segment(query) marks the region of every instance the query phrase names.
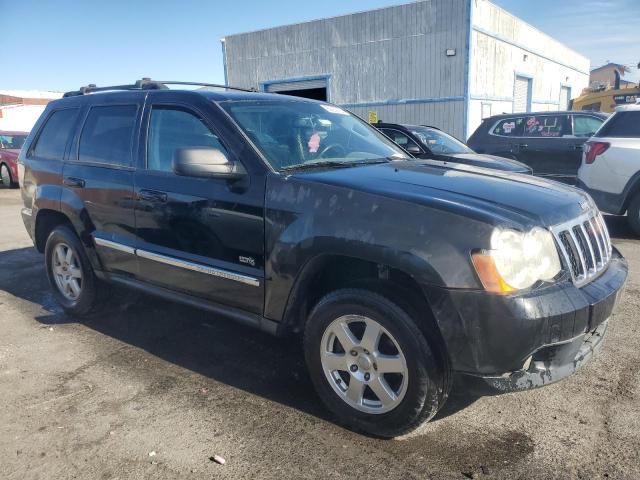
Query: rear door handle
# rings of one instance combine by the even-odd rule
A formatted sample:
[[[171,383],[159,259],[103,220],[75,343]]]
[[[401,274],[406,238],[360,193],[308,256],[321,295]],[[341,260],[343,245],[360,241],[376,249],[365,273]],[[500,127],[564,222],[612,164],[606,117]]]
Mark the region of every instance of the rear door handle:
[[[519,144],[518,147],[522,149],[526,149],[528,148],[528,144]]]
[[[581,144],[577,144],[579,145],[572,145],[571,149],[572,148],[574,150],[582,151],[583,149],[583,145]]]
[[[82,179],[74,177],[67,177],[63,179],[63,185],[68,187],[75,188],[84,188],[86,182]]]
[[[139,199],[145,201],[156,203],[162,203],[167,202],[168,197],[166,193],[158,191],[152,190],[148,190],[144,189],[139,191]]]

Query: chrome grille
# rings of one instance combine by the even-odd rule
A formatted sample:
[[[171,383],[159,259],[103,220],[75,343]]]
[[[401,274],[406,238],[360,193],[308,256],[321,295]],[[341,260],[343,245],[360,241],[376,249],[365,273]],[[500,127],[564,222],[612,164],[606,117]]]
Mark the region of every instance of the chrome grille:
[[[564,265],[570,271],[575,286],[581,286],[587,283],[607,267],[610,259],[612,250],[610,238],[602,215],[598,212],[594,211],[568,222],[555,226],[551,228],[562,256]]]

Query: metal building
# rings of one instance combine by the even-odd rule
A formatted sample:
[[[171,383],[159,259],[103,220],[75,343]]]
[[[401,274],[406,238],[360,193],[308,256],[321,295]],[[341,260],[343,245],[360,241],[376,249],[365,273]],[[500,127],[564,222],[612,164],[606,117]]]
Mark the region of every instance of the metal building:
[[[222,39],[226,83],[232,85],[326,100],[344,107],[364,118],[394,122],[435,125],[461,138],[467,138],[486,116],[505,112],[566,109],[570,98],[579,94],[589,81],[590,61],[572,50],[497,6],[485,0],[422,0],[413,3],[229,36]]]

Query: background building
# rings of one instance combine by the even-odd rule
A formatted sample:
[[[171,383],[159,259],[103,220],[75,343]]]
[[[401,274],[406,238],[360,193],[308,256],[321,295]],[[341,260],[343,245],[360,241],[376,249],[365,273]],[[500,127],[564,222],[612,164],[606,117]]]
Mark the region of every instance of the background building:
[[[573,94],[577,95],[589,84],[589,60],[497,6],[485,0],[425,0],[414,3],[230,36],[222,39],[226,82],[231,85],[328,100],[347,108],[366,119],[434,125],[462,138],[468,137],[485,117],[503,112],[566,109]]]
[[[11,131],[30,131],[33,126],[49,102],[54,99],[62,97],[62,93],[57,92],[24,90],[0,90],[0,130]]]
[[[634,88],[637,86],[634,82],[625,80],[621,77],[630,71],[627,66],[613,63],[611,62],[590,71],[590,88],[595,89],[617,89]]]

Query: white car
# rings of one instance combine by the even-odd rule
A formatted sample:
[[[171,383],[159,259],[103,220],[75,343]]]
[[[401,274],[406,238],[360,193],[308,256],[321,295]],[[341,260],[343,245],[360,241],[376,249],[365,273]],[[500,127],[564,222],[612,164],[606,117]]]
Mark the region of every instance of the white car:
[[[618,215],[627,214],[630,225],[636,234],[640,235],[640,104],[618,107],[613,115],[606,121],[589,141],[585,143],[582,164],[578,172],[578,186],[587,191],[593,198],[601,211]]]

